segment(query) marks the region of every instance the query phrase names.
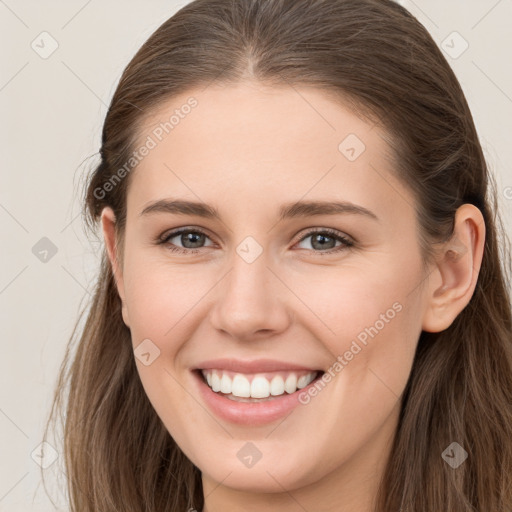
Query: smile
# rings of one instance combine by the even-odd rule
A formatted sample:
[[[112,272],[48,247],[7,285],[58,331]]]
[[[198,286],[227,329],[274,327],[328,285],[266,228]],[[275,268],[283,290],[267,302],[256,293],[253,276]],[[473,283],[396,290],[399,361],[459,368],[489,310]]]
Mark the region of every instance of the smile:
[[[214,392],[225,395],[229,399],[237,401],[253,401],[253,399],[271,399],[282,395],[295,393],[298,389],[302,389],[312,382],[318,375],[319,371],[288,371],[251,374],[238,373],[232,371],[216,369],[201,370],[201,372],[208,385]]]
[[[281,419],[292,413],[295,408],[300,405],[299,394],[308,391],[309,387],[314,386],[325,372],[321,370],[302,369],[284,370],[250,373],[243,373],[238,371],[211,367],[206,369],[198,368],[191,372],[194,381],[199,395],[209,410],[217,417],[229,423],[249,427],[262,426]]]

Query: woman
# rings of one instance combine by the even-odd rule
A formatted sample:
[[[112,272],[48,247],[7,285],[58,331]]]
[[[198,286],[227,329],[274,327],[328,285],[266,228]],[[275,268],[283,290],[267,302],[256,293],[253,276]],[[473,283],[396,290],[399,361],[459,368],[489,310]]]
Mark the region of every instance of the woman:
[[[511,306],[507,289],[508,253],[500,253],[500,226],[490,179],[469,109],[456,77],[427,31],[403,8],[389,0],[196,0],[183,7],[150,37],[123,72],[104,122],[100,162],[88,182],[85,204],[89,225],[101,227],[106,247],[95,294],[75,350],[69,346],[52,412],[65,405],[64,441],[71,509],[75,511],[220,511],[243,510],[387,512],[512,511],[512,345]]]

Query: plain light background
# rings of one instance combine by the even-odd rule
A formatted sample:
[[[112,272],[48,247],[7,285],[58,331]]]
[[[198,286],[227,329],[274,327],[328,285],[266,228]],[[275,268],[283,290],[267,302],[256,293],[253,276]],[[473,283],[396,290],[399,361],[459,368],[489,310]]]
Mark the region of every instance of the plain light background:
[[[1,67],[0,72],[1,161],[0,214],[1,243],[0,306],[2,338],[0,362],[0,511],[20,512],[56,510],[46,496],[41,482],[39,460],[43,428],[48,414],[59,367],[82,301],[89,299],[101,248],[99,241],[87,240],[82,226],[80,196],[83,176],[97,160],[102,124],[112,95],[123,70],[140,46],[162,23],[187,2],[156,0],[151,1],[47,0],[0,0]],[[445,54],[461,83],[471,108],[489,165],[496,179],[502,213],[508,232],[512,232],[512,71],[510,65],[511,44],[512,0],[402,0],[403,4],[425,25]],[[57,453],[57,460],[44,470],[52,497],[61,510],[66,510],[64,481],[57,484],[62,466],[62,455]],[[48,58],[43,58],[32,47],[49,50],[52,38],[59,46]],[[38,250],[45,236],[56,249],[43,256]],[[49,447],[44,457],[53,456]]]

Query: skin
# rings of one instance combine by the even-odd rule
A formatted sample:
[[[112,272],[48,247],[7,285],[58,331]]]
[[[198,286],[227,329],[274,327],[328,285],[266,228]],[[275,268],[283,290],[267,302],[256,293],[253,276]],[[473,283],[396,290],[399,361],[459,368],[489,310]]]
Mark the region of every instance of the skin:
[[[174,97],[152,113],[139,133],[142,143],[153,128],[194,95],[199,104],[138,164],[128,191],[126,232],[122,248],[115,245],[115,216],[109,207],[102,212],[102,229],[123,305],[123,319],[131,330],[134,349],[147,338],[160,349],[160,356],[147,366],[136,360],[141,381],[152,405],[179,446],[202,473],[206,512],[261,511],[295,512],[304,510],[370,512],[397,425],[401,395],[406,387],[420,330],[435,332],[446,329],[468,303],[474,291],[483,253],[485,229],[481,213],[474,205],[462,205],[456,213],[454,241],[441,247],[437,259],[427,270],[422,267],[413,196],[393,175],[390,153],[381,128],[357,116],[345,106],[316,88],[270,88],[249,81],[233,86],[211,86]],[[201,361],[226,356],[243,359],[271,358],[327,370],[365,328],[373,325],[397,302],[402,308],[307,405],[297,406],[289,416],[265,426],[239,426],[224,421],[211,414],[192,384],[191,368]],[[318,215],[279,221],[279,206],[299,200],[349,201],[373,211],[378,220],[355,214]],[[169,213],[139,214],[151,202],[167,198],[202,201],[218,208],[222,221]],[[208,235],[198,253],[180,254],[154,242],[157,237],[180,227],[202,228]],[[334,253],[342,242],[330,240],[325,250],[314,243],[318,236],[305,237],[309,228],[330,228],[355,241],[355,245]],[[364,142],[367,149],[351,162],[337,148],[351,132]],[[236,253],[236,248],[248,235],[255,239],[264,252],[250,264]],[[248,469],[236,455],[248,440],[263,454],[255,465]],[[171,240],[178,247],[195,247],[179,236]]]

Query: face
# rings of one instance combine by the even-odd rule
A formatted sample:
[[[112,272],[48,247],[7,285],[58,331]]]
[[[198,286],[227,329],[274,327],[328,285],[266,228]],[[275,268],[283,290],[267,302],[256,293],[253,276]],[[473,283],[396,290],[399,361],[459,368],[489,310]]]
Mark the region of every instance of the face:
[[[424,277],[412,194],[393,175],[393,162],[381,128],[359,117],[320,90],[311,88],[272,88],[246,83],[235,86],[211,86],[175,97],[156,110],[140,132],[138,148],[151,138],[154,143],[132,174],[127,199],[127,215],[122,266],[118,274],[119,291],[124,300],[123,317],[131,331],[138,371],[149,400],[178,445],[202,472],[204,481],[250,492],[275,492],[297,489],[323,481],[330,475],[356,470],[371,479],[387,455],[396,426],[401,395],[408,380],[425,308]],[[171,131],[157,130],[177,109],[182,113]],[[197,102],[193,108],[184,107],[192,96]]]

